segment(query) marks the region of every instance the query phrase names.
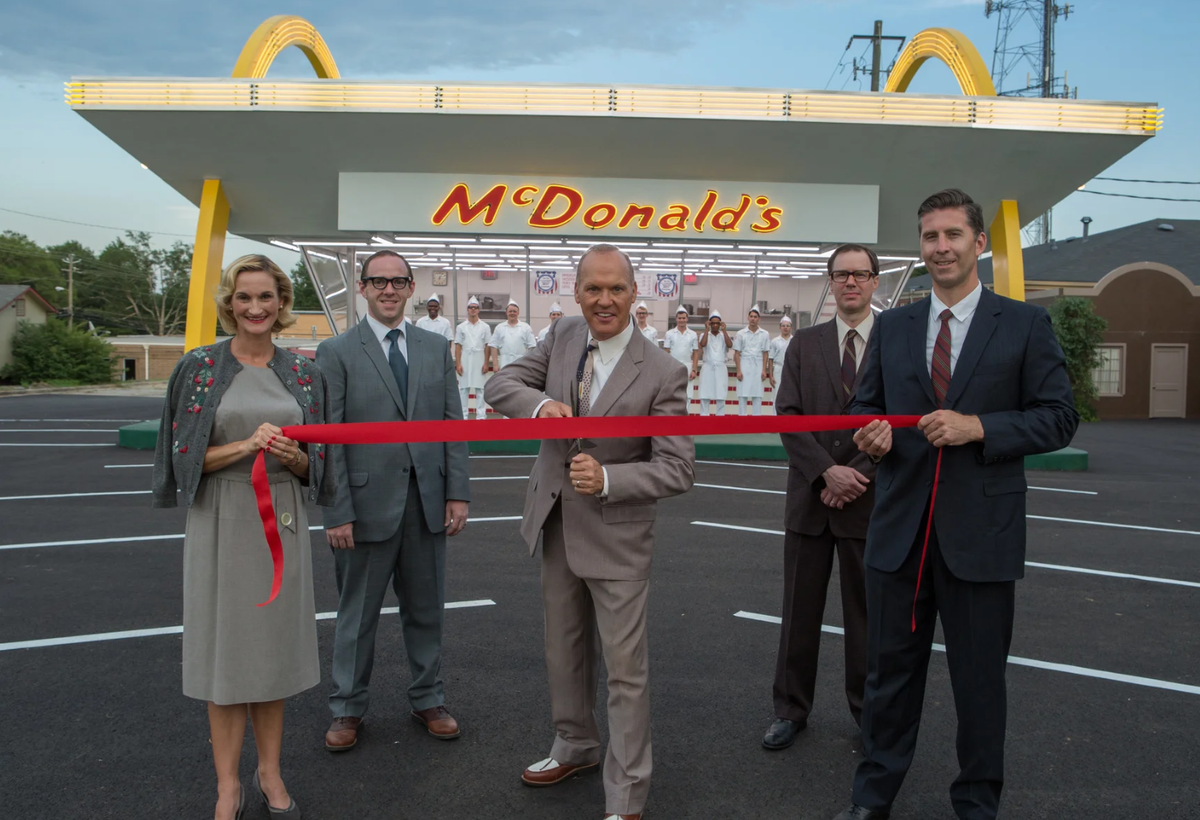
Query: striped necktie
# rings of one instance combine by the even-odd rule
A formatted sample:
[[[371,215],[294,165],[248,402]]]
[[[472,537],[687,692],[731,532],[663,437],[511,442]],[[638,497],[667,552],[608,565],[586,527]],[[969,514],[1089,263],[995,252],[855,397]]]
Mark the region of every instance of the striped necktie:
[[[845,337],[844,350],[841,367],[841,378],[845,396],[847,400],[853,393],[856,376],[856,354],[854,342],[858,335],[854,329],[849,329]]]
[[[953,315],[951,309],[944,309],[939,316],[942,324],[935,341],[931,365],[931,377],[938,408],[943,407],[950,383],[951,377],[951,334],[949,322]]]

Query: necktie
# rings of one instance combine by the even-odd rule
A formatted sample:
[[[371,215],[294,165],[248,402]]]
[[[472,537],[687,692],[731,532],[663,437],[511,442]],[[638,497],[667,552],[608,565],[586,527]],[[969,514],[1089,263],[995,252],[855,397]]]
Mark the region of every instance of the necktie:
[[[856,376],[856,358],[854,341],[858,335],[854,329],[850,329],[846,334],[841,369],[841,377],[846,399],[852,395]]]
[[[935,341],[931,365],[931,378],[938,407],[941,408],[944,404],[951,378],[951,334],[949,322],[953,315],[951,310],[945,308],[939,316],[942,323]]]
[[[579,374],[579,416],[587,416],[590,409],[590,395],[593,378],[594,360],[594,352],[597,348],[596,343],[590,343],[586,349]]]
[[[388,362],[397,384],[403,406],[407,408],[407,397],[408,363],[399,348],[398,341],[401,332],[399,328],[393,328],[386,335],[390,343],[389,347]]]

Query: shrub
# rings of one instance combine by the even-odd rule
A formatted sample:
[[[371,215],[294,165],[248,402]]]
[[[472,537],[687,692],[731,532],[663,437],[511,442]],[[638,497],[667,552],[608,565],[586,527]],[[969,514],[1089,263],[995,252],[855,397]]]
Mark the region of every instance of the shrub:
[[[1092,300],[1079,297],[1063,297],[1052,303],[1049,310],[1056,335],[1066,357],[1066,364],[1077,410],[1084,421],[1097,421],[1095,402],[1098,396],[1091,373],[1102,363],[1098,348],[1103,340],[1103,332],[1107,327],[1107,320],[1094,314]]]
[[[14,336],[12,350],[13,362],[0,372],[0,377],[24,384],[57,380],[65,380],[86,384],[110,383],[113,372],[113,355],[111,347],[107,342],[85,331],[68,329],[66,325],[53,318],[41,325],[22,322]]]

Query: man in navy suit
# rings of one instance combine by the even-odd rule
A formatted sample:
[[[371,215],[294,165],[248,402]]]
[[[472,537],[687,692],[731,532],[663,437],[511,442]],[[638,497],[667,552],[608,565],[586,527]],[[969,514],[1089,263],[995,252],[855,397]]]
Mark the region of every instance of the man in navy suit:
[[[1026,540],[1024,456],[1059,449],[1070,443],[1078,424],[1063,354],[1045,309],[995,295],[980,286],[976,260],[986,247],[982,211],[964,192],[952,188],[929,197],[918,209],[921,253],[933,281],[932,297],[878,315],[851,413],[922,415],[918,428],[893,430],[885,421],[875,421],[854,434],[858,447],[877,462],[876,497],[865,552],[868,623],[868,669],[862,718],[863,757],[854,779],[853,806],[835,820],[880,820],[887,818],[914,754],[936,621],[941,617],[958,720],[957,748],[960,773],[950,787],[953,809],[962,820],[997,817],[1002,784],[1006,710],[1005,669],[1013,627],[1015,580],[1023,576]],[[930,500],[937,480],[936,504]]]

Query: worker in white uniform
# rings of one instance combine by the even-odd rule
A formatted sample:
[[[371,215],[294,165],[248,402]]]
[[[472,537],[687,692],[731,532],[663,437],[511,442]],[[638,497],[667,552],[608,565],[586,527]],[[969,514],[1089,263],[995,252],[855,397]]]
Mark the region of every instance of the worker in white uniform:
[[[785,316],[780,319],[780,335],[772,340],[769,349],[769,358],[772,363],[772,371],[770,381],[774,395],[778,396],[782,373],[782,369],[787,350],[792,340],[792,322],[789,317]]]
[[[552,325],[563,316],[563,311],[559,303],[555,302],[550,306],[549,314],[550,324],[545,327],[538,333],[537,338],[539,342],[545,339]]]
[[[648,324],[649,309],[643,300],[635,307],[635,312],[637,328],[647,340],[654,344],[658,344],[658,334],[657,329]]]
[[[419,318],[415,323],[417,327],[439,334],[452,343],[455,338],[455,331],[448,319],[440,315],[440,299],[436,293],[430,296],[426,303],[427,316]]]
[[[728,371],[726,363],[727,349],[733,345],[719,311],[714,309],[710,313],[705,329],[699,340],[701,367],[699,377],[699,396],[702,416],[709,415],[710,404],[716,401],[716,415],[724,415],[728,393]]]
[[[666,331],[663,348],[689,370],[688,400],[690,409],[692,389],[691,383],[697,379],[699,350],[698,337],[695,331],[688,328],[689,315],[686,309],[681,305],[675,313],[676,326]]]
[[[760,312],[756,304],[748,313],[748,326],[738,331],[734,340],[734,359],[737,382],[738,410],[739,416],[747,416],[747,403],[751,401],[756,415],[760,415],[765,382],[769,377],[769,351],[771,339],[767,331],[759,327]]]
[[[476,403],[476,419],[486,419],[487,406],[484,401],[484,390],[489,367],[487,345],[492,333],[488,324],[479,319],[480,303],[474,295],[467,302],[467,319],[457,325],[454,341],[454,351],[464,420],[468,418],[468,396],[473,393]]]
[[[507,322],[496,326],[488,344],[494,367],[498,370],[522,357],[530,350],[536,347],[537,341],[530,326],[519,319],[520,311],[519,305],[511,298],[506,308]]]

